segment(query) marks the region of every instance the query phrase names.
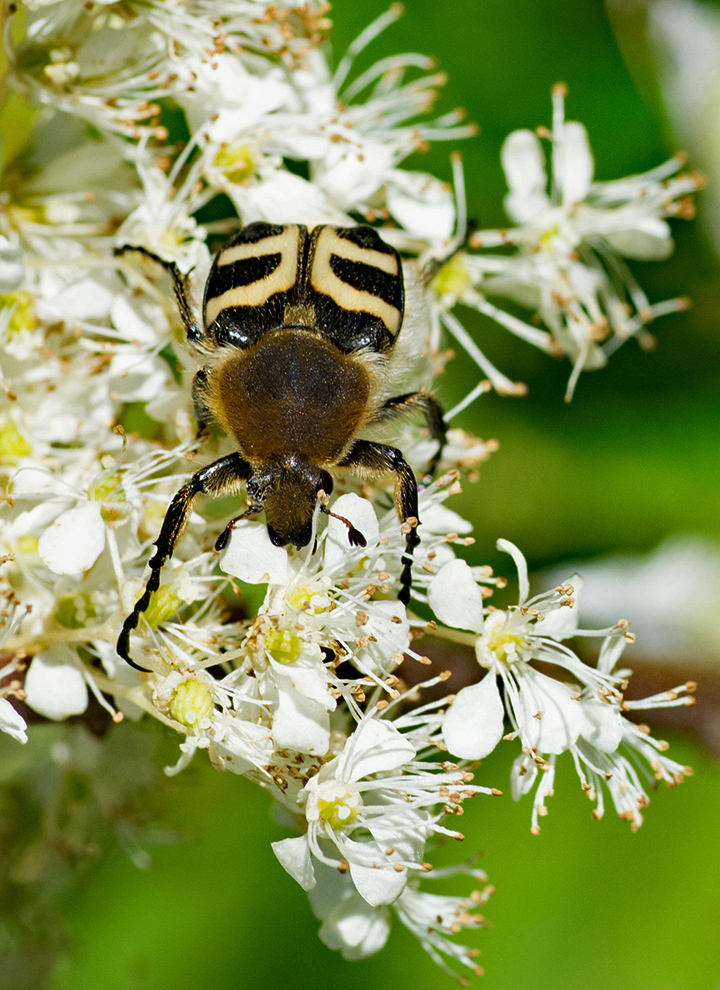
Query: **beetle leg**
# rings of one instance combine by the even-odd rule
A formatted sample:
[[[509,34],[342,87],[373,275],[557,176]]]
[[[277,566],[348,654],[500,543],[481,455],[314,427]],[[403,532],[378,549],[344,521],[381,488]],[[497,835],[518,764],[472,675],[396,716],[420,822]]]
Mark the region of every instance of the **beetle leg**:
[[[431,438],[438,442],[438,449],[430,461],[423,480],[428,483],[434,474],[441,457],[446,442],[447,428],[443,415],[443,407],[433,395],[424,391],[419,391],[390,398],[382,406],[373,420],[371,424],[378,424],[389,421],[410,412],[421,411],[424,415]]]
[[[196,497],[201,494],[217,497],[239,494],[252,472],[250,465],[234,452],[207,466],[196,473],[189,480],[174,496],[167,511],[156,544],[156,552],[149,562],[151,573],[143,593],[136,603],[133,610],[125,620],[116,647],[119,656],[136,669],[145,670],[131,659],[129,653],[131,631],[137,628],[141,614],[148,609],[153,593],[159,588],[161,569],[173,553],[189,519]]]
[[[194,415],[196,422],[196,439],[199,441],[207,437],[209,433],[209,424],[213,418],[210,410],[205,400],[205,396],[208,385],[208,368],[202,366],[194,376],[191,389]]]
[[[418,492],[416,479],[400,450],[388,445],[357,439],[352,445],[348,453],[336,466],[353,468],[372,473],[395,472],[395,506],[400,521],[407,526],[405,551],[403,555],[403,568],[400,579],[401,588],[398,597],[403,604],[408,605],[412,580],[411,568],[413,551],[420,541],[417,531],[418,523]]]
[[[197,323],[194,317],[188,294],[188,277],[182,273],[175,262],[168,261],[141,246],[124,245],[115,249],[114,254],[120,256],[132,252],[139,253],[160,265],[170,274],[173,284],[174,293],[180,316],[188,341],[195,343],[202,341],[205,335],[203,330]]]

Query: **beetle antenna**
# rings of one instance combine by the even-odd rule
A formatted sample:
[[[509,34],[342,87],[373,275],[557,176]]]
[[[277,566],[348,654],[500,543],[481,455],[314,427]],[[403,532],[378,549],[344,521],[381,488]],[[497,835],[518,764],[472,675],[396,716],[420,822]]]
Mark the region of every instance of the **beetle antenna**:
[[[366,539],[362,533],[346,518],[329,510],[326,506],[321,504],[320,511],[330,517],[337,519],[346,525],[348,529],[348,538],[351,546],[356,546],[365,547],[367,543]]]

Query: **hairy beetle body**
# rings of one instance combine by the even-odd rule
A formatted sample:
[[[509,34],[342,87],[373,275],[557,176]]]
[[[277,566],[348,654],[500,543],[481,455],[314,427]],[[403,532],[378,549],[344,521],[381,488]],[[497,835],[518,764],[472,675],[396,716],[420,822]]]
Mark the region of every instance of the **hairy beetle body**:
[[[319,493],[333,491],[333,470],[350,470],[371,478],[392,471],[395,475],[395,503],[400,521],[409,522],[399,598],[409,602],[412,551],[417,544],[417,482],[399,449],[361,437],[362,433],[412,411],[422,412],[439,447],[430,469],[438,462],[446,434],[440,404],[426,391],[392,394],[403,374],[396,364],[414,359],[413,340],[401,333],[406,298],[401,257],[370,227],[315,227],[255,223],[244,228],[216,254],[205,288],[202,328],[193,319],[185,279],[175,265],[150,255],[170,272],[181,317],[189,340],[199,350],[201,365],[194,378],[192,392],[199,435],[215,420],[234,441],[238,451],[198,471],[171,501],[150,563],[151,573],[145,591],[124,623],[118,642],[118,653],[129,662],[130,635],[159,585],[161,568],[172,555],[198,495],[220,496],[245,492],[250,505],[245,515],[264,511],[271,541],[277,545],[306,546],[312,537],[312,520]],[[364,538],[347,520],[349,542],[364,545]],[[215,545],[219,550],[227,543],[233,519]]]

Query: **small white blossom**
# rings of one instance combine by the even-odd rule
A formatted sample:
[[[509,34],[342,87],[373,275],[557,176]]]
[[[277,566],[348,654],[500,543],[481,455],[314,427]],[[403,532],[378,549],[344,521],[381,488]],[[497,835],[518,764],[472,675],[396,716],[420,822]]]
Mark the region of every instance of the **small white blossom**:
[[[478,664],[489,671],[481,681],[460,690],[445,720],[443,734],[450,751],[464,758],[481,759],[494,749],[503,737],[505,712],[525,748],[560,754],[576,740],[582,726],[582,714],[576,688],[546,674],[532,666],[533,661],[551,663],[574,678],[613,691],[612,680],[585,666],[562,641],[577,634],[577,611],[573,611],[573,586],[568,583],[547,594],[530,598],[526,563],[517,548],[505,541],[499,541],[498,547],[512,554],[519,568],[520,600],[512,610],[484,609],[482,593],[468,566],[459,560],[444,566],[429,585],[429,600],[437,616],[447,624],[469,629],[477,634],[474,645]],[[503,685],[505,702],[500,696],[499,682]]]
[[[651,304],[622,259],[658,260],[667,257],[674,247],[667,217],[687,217],[694,213],[688,197],[704,184],[701,176],[679,172],[685,160],[680,155],[646,173],[606,182],[593,181],[594,164],[586,130],[581,123],[565,121],[565,85],[553,87],[553,128],[541,132],[551,143],[552,175],[548,181],[541,143],[535,131],[514,131],[503,144],[502,163],[509,189],[504,206],[516,226],[505,230],[480,230],[470,240],[471,246],[483,249],[504,246],[515,249],[504,255],[467,253],[455,259],[436,278],[437,291],[453,301],[457,298],[506,327],[511,332],[548,353],[567,355],[574,365],[565,399],[571,398],[581,370],[604,367],[609,355],[631,336],[650,341],[645,327],[660,315],[688,308],[686,298]],[[442,311],[439,318],[502,393],[518,389],[490,364],[451,314]],[[486,296],[502,296],[536,312],[547,329],[539,329],[492,304]]]
[[[321,767],[299,794],[297,812],[304,815],[306,830],[303,835],[274,843],[273,848],[283,866],[308,891],[316,885],[313,859],[349,872],[357,891],[366,902],[373,906],[393,903],[404,889],[410,872],[423,871],[423,855],[427,839],[437,831],[452,833],[438,824],[439,814],[433,810],[453,800],[459,802],[478,788],[468,785],[462,772],[444,772],[441,767],[416,762],[416,746],[391,724],[378,718],[376,711],[364,716],[339,755]],[[451,789],[457,790],[453,797],[443,795]]]
[[[621,750],[632,750],[647,761],[657,776],[671,783],[680,780],[687,769],[658,754],[664,747],[627,720],[623,712],[635,708],[692,703],[691,684],[643,702],[625,702],[621,692],[628,672],[614,669],[629,637],[624,621],[610,630],[588,631],[577,629],[577,602],[571,597],[580,586],[577,575],[548,593],[530,598],[526,563],[519,550],[504,540],[497,547],[511,553],[519,570],[520,604],[508,610],[484,609],[479,589],[467,565],[458,560],[444,565],[430,585],[428,598],[440,620],[475,632],[474,648],[479,665],[488,671],[479,683],[460,689],[443,723],[443,738],[450,752],[469,760],[488,756],[501,740],[519,738],[523,754],[516,759],[511,774],[513,795],[516,799],[537,785],[532,814],[532,829],[539,832],[538,815],[545,814],[545,797],[552,794],[556,757],[567,750],[572,754],[584,791],[599,802],[595,817],[602,817],[602,784],[608,787],[620,817],[629,818],[636,828],[643,820],[638,810],[648,802],[635,768]],[[566,639],[582,635],[605,636],[596,668],[587,666],[562,642]],[[506,717],[510,720],[511,734],[503,737]],[[547,664],[556,668],[554,675],[546,672]],[[542,670],[532,665],[540,661]]]
[[[410,880],[398,898],[390,905],[371,906],[357,892],[350,877],[322,864],[315,864],[317,884],[309,893],[313,910],[322,923],[319,933],[321,939],[329,948],[341,952],[344,959],[353,960],[366,958],[383,947],[389,935],[393,914],[418,939],[425,950],[444,971],[464,985],[467,981],[455,971],[449,963],[461,964],[478,976],[483,972],[476,962],[480,950],[457,943],[454,939],[461,931],[482,928],[485,919],[476,911],[491,897],[494,888],[486,886],[474,890],[466,897],[433,894],[421,889],[419,880]],[[456,874],[466,874],[485,885],[486,874],[468,863],[453,868],[434,870],[423,877],[423,881],[441,879]]]

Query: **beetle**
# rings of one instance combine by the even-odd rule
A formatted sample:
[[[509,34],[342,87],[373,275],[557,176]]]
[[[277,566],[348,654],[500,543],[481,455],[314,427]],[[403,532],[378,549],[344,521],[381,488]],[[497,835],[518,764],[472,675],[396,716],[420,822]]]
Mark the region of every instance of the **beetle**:
[[[329,495],[333,488],[332,471],[348,469],[368,478],[394,472],[396,512],[406,531],[406,542],[398,598],[406,605],[410,599],[412,554],[418,543],[418,488],[414,473],[399,448],[362,437],[363,432],[413,411],[421,412],[438,447],[427,471],[431,476],[440,458],[447,434],[442,408],[433,395],[425,391],[396,392],[420,354],[424,322],[409,311],[421,307],[422,287],[441,264],[432,262],[419,278],[407,277],[399,254],[370,226],[335,227],[256,222],[244,227],[215,255],[205,287],[202,326],[193,317],[186,278],[175,265],[144,249],[125,245],[115,253],[138,251],[165,267],[172,278],[176,301],[188,341],[200,354],[200,366],[193,379],[192,398],[200,438],[213,420],[235,441],[236,451],[198,470],[171,500],[158,537],[145,590],[125,620],[116,646],[119,656],[142,671],[129,655],[130,636],[159,586],[162,567],[173,554],[199,494],[216,497],[246,493],[249,509],[229,522],[214,546],[223,550],[238,519],[264,511],[269,537],[274,545],[307,546],[312,537],[312,520],[320,492]],[[365,537],[347,520],[338,516],[347,527],[350,545],[365,546]],[[321,501],[321,511],[333,515]]]

